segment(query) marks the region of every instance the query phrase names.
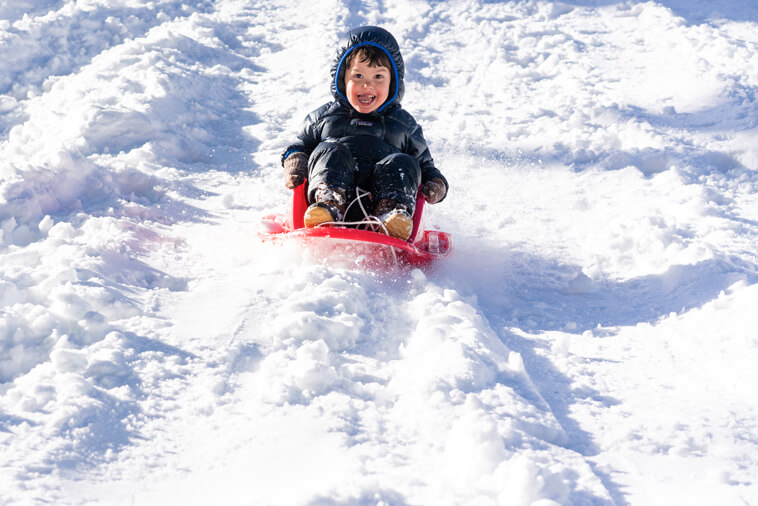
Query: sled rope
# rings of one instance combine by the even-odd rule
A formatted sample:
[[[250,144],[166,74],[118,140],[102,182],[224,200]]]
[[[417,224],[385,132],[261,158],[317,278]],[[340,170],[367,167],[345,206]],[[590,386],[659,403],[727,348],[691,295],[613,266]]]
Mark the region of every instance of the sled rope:
[[[364,225],[370,230],[376,232],[380,230],[386,235],[390,235],[383,222],[377,217],[369,214],[363,204],[362,198],[366,196],[370,196],[370,192],[364,190],[356,186],[356,198],[352,200],[346,209],[344,214],[347,215],[351,207],[357,202],[363,215],[363,220],[350,222],[346,221],[332,221],[324,222],[316,226],[316,228],[324,226],[353,226]],[[389,247],[396,265],[398,265],[398,261],[397,256],[393,247]]]

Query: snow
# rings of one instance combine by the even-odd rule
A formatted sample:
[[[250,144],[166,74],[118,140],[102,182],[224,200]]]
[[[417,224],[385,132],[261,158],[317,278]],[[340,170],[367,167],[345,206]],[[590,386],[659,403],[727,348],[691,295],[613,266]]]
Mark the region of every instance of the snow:
[[[758,190],[758,7],[752,2],[574,0],[482,3],[465,1],[314,2],[221,0],[187,3],[171,0],[44,0],[0,3],[0,476],[2,504],[497,504],[545,506],[559,504],[758,504],[758,370]],[[425,272],[377,273],[321,261],[316,253],[293,244],[275,246],[257,241],[256,223],[263,215],[288,208],[279,157],[307,113],[330,98],[328,71],[340,32],[362,24],[380,24],[396,35],[407,63],[405,107],[416,117],[452,190],[444,202],[426,208],[428,225],[453,234],[457,254]]]

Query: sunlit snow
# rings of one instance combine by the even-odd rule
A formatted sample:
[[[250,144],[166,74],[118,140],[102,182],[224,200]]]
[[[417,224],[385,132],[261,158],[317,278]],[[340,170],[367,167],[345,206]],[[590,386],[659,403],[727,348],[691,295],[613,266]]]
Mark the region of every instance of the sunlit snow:
[[[489,2],[452,1],[24,0],[0,2],[0,492],[1,504],[446,505],[758,505],[758,11],[755,2],[577,0]],[[407,66],[404,106],[422,125],[436,163],[451,183],[448,199],[426,209],[426,225],[453,234],[456,254],[426,271],[373,272],[322,261],[317,251],[295,244],[260,243],[255,228],[261,216],[288,209],[279,157],[308,113],[330,99],[329,69],[340,34],[359,25],[382,25],[397,37]]]

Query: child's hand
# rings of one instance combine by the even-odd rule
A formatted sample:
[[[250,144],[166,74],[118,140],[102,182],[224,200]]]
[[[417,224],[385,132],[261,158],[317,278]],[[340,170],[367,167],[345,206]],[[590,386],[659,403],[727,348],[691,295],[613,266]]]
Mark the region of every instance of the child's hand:
[[[427,202],[433,205],[443,199],[446,194],[446,187],[443,181],[439,178],[435,178],[424,183],[421,192]]]
[[[294,152],[287,157],[284,162],[284,170],[285,186],[289,189],[293,189],[304,183],[308,171],[307,162],[307,155],[302,152]]]

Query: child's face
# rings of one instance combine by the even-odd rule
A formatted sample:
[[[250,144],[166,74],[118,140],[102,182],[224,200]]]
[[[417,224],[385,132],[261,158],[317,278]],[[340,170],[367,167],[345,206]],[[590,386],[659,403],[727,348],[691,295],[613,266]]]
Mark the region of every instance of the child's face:
[[[360,61],[355,57],[345,73],[345,88],[348,101],[358,112],[366,114],[377,110],[386,100],[389,94],[390,82],[390,72],[388,68],[383,66],[376,66],[370,67],[367,62]]]

